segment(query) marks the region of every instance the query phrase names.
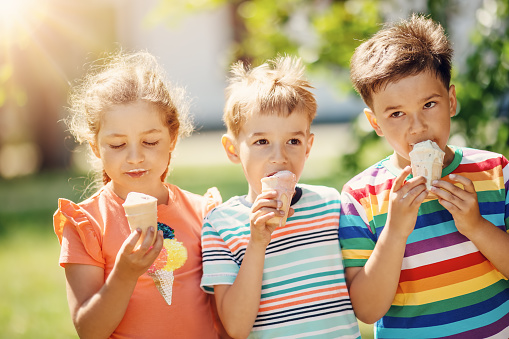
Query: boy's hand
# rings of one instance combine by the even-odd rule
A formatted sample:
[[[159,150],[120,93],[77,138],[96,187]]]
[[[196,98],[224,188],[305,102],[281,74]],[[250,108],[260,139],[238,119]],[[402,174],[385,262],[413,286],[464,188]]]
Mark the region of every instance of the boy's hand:
[[[451,213],[459,232],[468,237],[470,233],[476,229],[476,225],[478,225],[484,220],[480,214],[476,190],[471,180],[462,176],[450,173],[449,178],[454,181],[460,184],[464,187],[463,189],[448,182],[441,180],[437,180],[433,182],[432,192],[437,195],[439,203]]]
[[[407,166],[403,170],[401,174],[397,177],[393,184],[390,194],[387,220],[386,227],[394,234],[402,236],[406,239],[414,229],[419,208],[421,204],[428,194],[425,183],[425,178],[421,176],[413,178],[409,181],[405,181],[406,177],[411,173],[411,167]]]
[[[277,226],[270,226],[266,224],[267,221],[276,216],[284,216],[284,212],[279,210],[282,206],[282,201],[276,200],[277,196],[277,191],[270,191],[259,194],[253,204],[250,215],[251,235],[250,241],[254,244],[260,244],[266,248],[271,240],[271,235]]]

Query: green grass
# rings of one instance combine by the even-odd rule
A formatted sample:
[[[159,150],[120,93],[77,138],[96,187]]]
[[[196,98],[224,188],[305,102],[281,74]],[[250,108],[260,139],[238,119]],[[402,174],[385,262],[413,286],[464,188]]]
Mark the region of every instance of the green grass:
[[[78,202],[86,196],[85,189],[90,182],[81,175],[67,172],[54,172],[10,180],[0,180],[0,265],[2,272],[0,282],[0,338],[77,338],[69,313],[66,299],[64,270],[57,265],[60,248],[52,226],[52,215],[56,208],[59,196]],[[240,167],[232,165],[206,168],[176,168],[171,172],[170,181],[178,186],[195,193],[203,194],[211,186],[217,186],[225,200],[234,195],[247,193],[247,185]],[[327,185],[340,188],[346,178],[339,175],[332,175],[326,178],[302,178],[306,183]],[[373,338],[371,328],[361,323],[362,338]]]
[[[66,299],[64,271],[57,263],[59,252],[59,247],[57,239],[46,232],[30,231],[25,229],[13,232],[7,237],[0,240],[0,267],[2,267],[2,278],[0,282],[0,318],[1,338],[76,338],[77,336],[71,321]]]

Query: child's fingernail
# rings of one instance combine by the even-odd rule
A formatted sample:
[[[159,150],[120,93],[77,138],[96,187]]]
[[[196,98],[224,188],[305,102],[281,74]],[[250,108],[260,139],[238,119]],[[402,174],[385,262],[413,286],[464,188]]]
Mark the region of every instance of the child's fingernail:
[[[278,201],[277,203],[277,207],[278,209],[282,208],[283,205],[281,201]]]
[[[455,179],[456,177],[456,175],[455,174],[451,174],[448,176],[452,179]]]
[[[432,183],[432,185],[436,185],[438,182],[438,180],[433,180]]]

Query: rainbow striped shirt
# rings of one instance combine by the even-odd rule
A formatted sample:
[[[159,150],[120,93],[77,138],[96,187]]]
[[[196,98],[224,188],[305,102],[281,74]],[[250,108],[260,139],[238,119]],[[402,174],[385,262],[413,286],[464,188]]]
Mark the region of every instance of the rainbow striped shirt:
[[[288,219],[286,225],[275,230],[266,251],[260,308],[249,338],[300,338],[308,337],[331,338],[361,338],[346,286],[338,236],[340,205],[340,196],[338,191],[332,188],[299,184],[300,198],[292,204],[295,214]],[[242,197],[234,197],[212,210],[205,220],[202,232],[203,274],[201,285],[206,292],[213,293],[213,286],[220,284],[233,284],[239,270],[250,237],[250,227],[249,214],[252,206]]]
[[[509,282],[484,256],[472,242],[458,232],[451,214],[439,204],[436,198],[427,198],[420,207],[415,228],[408,238],[397,292],[391,307],[385,316],[376,323],[375,332],[377,338],[509,338]],[[341,196],[342,204],[339,234],[345,267],[363,266],[370,256],[386,222],[389,195],[393,182],[400,171],[394,168],[386,158],[355,177],[345,185]],[[509,168],[507,159],[502,155],[486,151],[454,147],[455,157],[451,164],[442,171],[442,177],[455,173],[471,179],[477,192],[481,215],[497,227],[507,232],[509,223]],[[441,179],[448,181],[448,177]]]

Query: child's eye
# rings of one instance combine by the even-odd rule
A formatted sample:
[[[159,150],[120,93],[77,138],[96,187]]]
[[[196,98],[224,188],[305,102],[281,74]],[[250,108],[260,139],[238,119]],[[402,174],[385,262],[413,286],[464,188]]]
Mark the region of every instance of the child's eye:
[[[292,145],[297,145],[301,144],[301,141],[298,139],[293,138],[295,139],[290,139],[288,143]]]
[[[260,145],[266,145],[268,144],[268,140],[266,139],[262,139],[255,141],[254,145],[255,144]]]
[[[153,142],[145,142],[143,143],[149,146],[154,146],[158,144],[159,142],[160,141],[157,141]]]
[[[110,144],[109,147],[113,149],[118,149],[122,148],[125,144],[124,142],[123,144],[115,145]]]
[[[399,111],[397,112],[395,112],[390,115],[390,117],[395,117],[393,118],[401,117],[403,114],[403,112]]]
[[[427,103],[423,106],[426,108],[431,108],[435,106],[436,104],[436,102],[432,101]]]

